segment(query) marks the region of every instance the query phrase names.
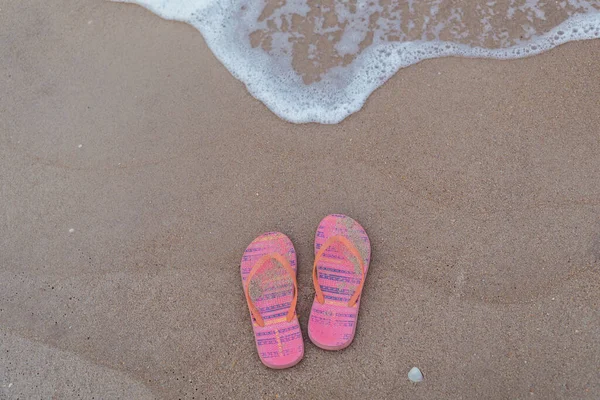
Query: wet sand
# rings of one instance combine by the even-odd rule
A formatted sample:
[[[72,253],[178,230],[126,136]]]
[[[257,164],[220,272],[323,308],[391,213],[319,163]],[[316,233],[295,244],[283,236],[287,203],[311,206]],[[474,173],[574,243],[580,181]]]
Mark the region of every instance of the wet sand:
[[[337,125],[294,125],[280,120],[255,99],[214,58],[198,32],[188,25],[162,20],[141,7],[103,2],[27,0],[18,2],[0,1],[0,199],[4,207],[0,224],[0,398],[170,399],[275,398],[550,399],[595,399],[600,397],[600,274],[600,41],[571,43],[534,58],[511,61],[456,59],[429,60],[403,70],[372,95],[363,109]],[[335,211],[356,218],[370,232],[373,260],[364,293],[356,340],[342,352],[324,352],[306,340],[306,358],[292,370],[270,371],[259,363],[239,275],[239,262],[245,246],[263,231],[280,230],[293,240],[299,257],[299,316],[304,330],[313,293],[311,278],[313,235],[320,218]],[[406,374],[413,365],[423,370],[425,382],[411,385]]]

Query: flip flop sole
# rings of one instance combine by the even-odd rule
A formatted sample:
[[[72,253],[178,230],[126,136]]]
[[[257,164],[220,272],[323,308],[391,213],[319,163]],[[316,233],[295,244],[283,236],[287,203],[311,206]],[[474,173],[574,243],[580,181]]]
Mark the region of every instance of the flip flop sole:
[[[338,350],[348,347],[352,342],[355,335],[360,304],[360,296],[354,307],[348,307],[348,303],[362,279],[366,279],[371,255],[370,241],[363,227],[357,222],[351,218],[340,214],[326,216],[320,223],[315,238],[315,256],[327,240],[334,236],[342,236],[349,240],[360,254],[363,260],[364,270],[364,275],[361,279],[360,264],[341,243],[334,243],[325,250],[316,267],[318,276],[319,285],[323,293],[325,302],[321,304],[315,297],[311,311],[308,327],[309,337],[314,344],[323,349],[330,350]]]
[[[261,327],[251,314],[252,324],[258,353],[261,360],[268,368],[282,369],[294,366],[302,359],[304,352],[304,344],[298,320],[295,312],[292,320],[288,322],[286,316],[290,308],[294,291],[293,284],[288,272],[276,260],[269,260],[259,267],[249,282],[248,277],[258,261],[265,255],[276,253],[284,257],[295,274],[297,270],[296,255],[292,242],[286,235],[278,232],[270,232],[257,237],[245,250],[240,267],[244,291],[247,291],[252,301],[260,313],[265,325]]]

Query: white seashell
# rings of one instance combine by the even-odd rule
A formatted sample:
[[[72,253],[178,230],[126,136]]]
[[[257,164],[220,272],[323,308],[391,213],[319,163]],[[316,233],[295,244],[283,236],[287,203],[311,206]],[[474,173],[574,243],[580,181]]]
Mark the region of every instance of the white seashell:
[[[410,381],[414,382],[416,382],[414,383],[423,381],[423,376],[421,372],[418,367],[413,367],[408,373],[408,377]]]

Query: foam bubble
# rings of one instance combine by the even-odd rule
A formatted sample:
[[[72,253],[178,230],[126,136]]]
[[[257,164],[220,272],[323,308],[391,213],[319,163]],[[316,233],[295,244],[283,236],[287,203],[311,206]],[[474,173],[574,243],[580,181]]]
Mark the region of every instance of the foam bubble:
[[[270,1],[261,0],[119,0],[140,4],[164,18],[188,22],[198,29],[215,55],[236,78],[244,82],[249,92],[280,117],[291,122],[337,123],[361,108],[370,94],[400,69],[426,59],[449,56],[512,59],[539,54],[566,42],[600,37],[600,6],[596,1],[572,0],[554,2],[511,0],[498,6],[494,0],[475,1],[468,7],[458,8],[444,0],[430,0],[419,2],[412,0],[365,1],[361,0],[308,2],[304,0]]]

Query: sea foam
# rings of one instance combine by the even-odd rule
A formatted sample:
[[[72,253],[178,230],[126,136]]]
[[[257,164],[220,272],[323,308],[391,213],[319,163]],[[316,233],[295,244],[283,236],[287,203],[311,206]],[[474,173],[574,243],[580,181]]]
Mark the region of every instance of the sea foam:
[[[564,0],[547,2],[535,0],[473,0],[459,6],[448,0],[322,0],[118,0],[142,5],[164,18],[190,23],[200,31],[213,53],[236,78],[244,82],[249,92],[281,118],[296,123],[314,122],[323,123],[337,123],[361,108],[370,94],[400,69],[426,59],[449,56],[512,59],[536,55],[569,41],[600,38],[600,1]]]

